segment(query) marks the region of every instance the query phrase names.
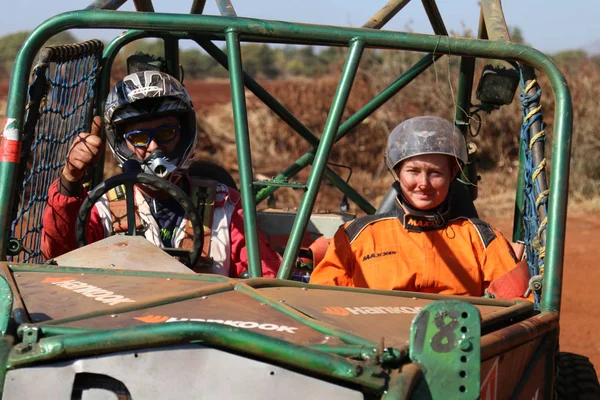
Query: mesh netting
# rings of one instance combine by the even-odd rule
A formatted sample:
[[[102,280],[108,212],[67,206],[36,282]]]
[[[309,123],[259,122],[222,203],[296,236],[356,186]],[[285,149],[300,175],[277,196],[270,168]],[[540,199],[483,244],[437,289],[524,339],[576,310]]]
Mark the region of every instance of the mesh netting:
[[[49,47],[42,50],[38,63],[34,68],[32,85],[29,86],[27,112],[22,135],[23,148],[20,162],[19,185],[20,198],[15,203],[17,210],[11,228],[11,236],[19,240],[23,249],[18,255],[8,258],[13,262],[42,262],[40,243],[42,224],[42,215],[48,198],[47,193],[49,186],[58,176],[65,163],[66,157],[73,138],[80,133],[89,130],[93,116],[94,95],[103,47],[102,41],[93,40],[70,45]]]

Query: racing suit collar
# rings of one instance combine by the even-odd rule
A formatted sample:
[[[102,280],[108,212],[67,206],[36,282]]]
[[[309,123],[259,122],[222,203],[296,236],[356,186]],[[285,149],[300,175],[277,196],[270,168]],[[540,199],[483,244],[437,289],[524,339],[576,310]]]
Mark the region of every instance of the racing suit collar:
[[[398,218],[405,228],[410,231],[421,232],[437,230],[445,228],[448,222],[450,211],[450,195],[448,195],[442,204],[435,208],[430,210],[418,210],[411,206],[402,194],[399,190],[396,199],[396,208]]]

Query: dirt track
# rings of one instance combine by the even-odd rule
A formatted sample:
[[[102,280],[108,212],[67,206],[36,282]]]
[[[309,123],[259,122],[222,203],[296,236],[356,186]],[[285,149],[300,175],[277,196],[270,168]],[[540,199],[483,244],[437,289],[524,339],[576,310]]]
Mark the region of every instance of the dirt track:
[[[561,316],[560,350],[588,356],[596,368],[596,372],[600,375],[600,298],[596,294],[597,285],[600,281],[600,268],[598,264],[598,248],[600,244],[600,214],[592,215],[568,215],[567,226]],[[486,220],[499,229],[509,238],[512,225],[512,215],[502,218],[486,218]]]

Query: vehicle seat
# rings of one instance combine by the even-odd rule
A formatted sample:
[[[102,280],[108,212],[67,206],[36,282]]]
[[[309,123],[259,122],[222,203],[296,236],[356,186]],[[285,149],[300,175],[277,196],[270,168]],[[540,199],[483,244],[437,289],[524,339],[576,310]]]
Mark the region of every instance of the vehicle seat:
[[[449,193],[451,202],[450,207],[450,218],[463,217],[474,218],[478,218],[478,214],[475,208],[473,201],[470,196],[466,187],[455,179],[451,184]],[[401,191],[399,182],[395,181],[384,197],[375,213],[376,214],[381,214],[394,210],[396,198]]]
[[[204,178],[211,179],[226,185],[231,188],[238,190],[237,184],[229,172],[225,169],[219,165],[209,161],[196,161],[190,166],[189,172],[191,176]]]

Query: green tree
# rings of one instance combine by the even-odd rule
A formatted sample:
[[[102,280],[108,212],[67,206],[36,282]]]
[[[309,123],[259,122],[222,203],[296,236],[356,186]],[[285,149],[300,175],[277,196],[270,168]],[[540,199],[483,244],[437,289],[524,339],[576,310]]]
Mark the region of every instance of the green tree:
[[[587,53],[583,50],[579,49],[571,50],[562,51],[557,53],[552,56],[557,62],[562,63],[574,63],[583,61],[587,59],[588,57]]]
[[[526,44],[522,31],[518,26],[514,26],[509,29],[509,33],[511,41],[511,42],[519,44]]]
[[[185,50],[180,53],[180,63],[182,66],[186,77],[192,79],[201,79],[212,75],[218,68],[223,69],[213,58],[197,49],[188,49],[190,50]]]
[[[271,48],[266,44],[248,44],[243,46],[242,47],[242,61],[244,70],[252,76],[263,76],[271,79],[275,78],[279,75],[279,71],[276,65],[276,59],[275,54]]]
[[[0,38],[0,70],[4,75],[11,71],[18,52],[25,41],[31,32],[29,31],[23,31],[6,35]],[[56,35],[46,42],[43,47],[53,45],[68,44],[77,42],[76,38],[70,31],[65,31]]]

